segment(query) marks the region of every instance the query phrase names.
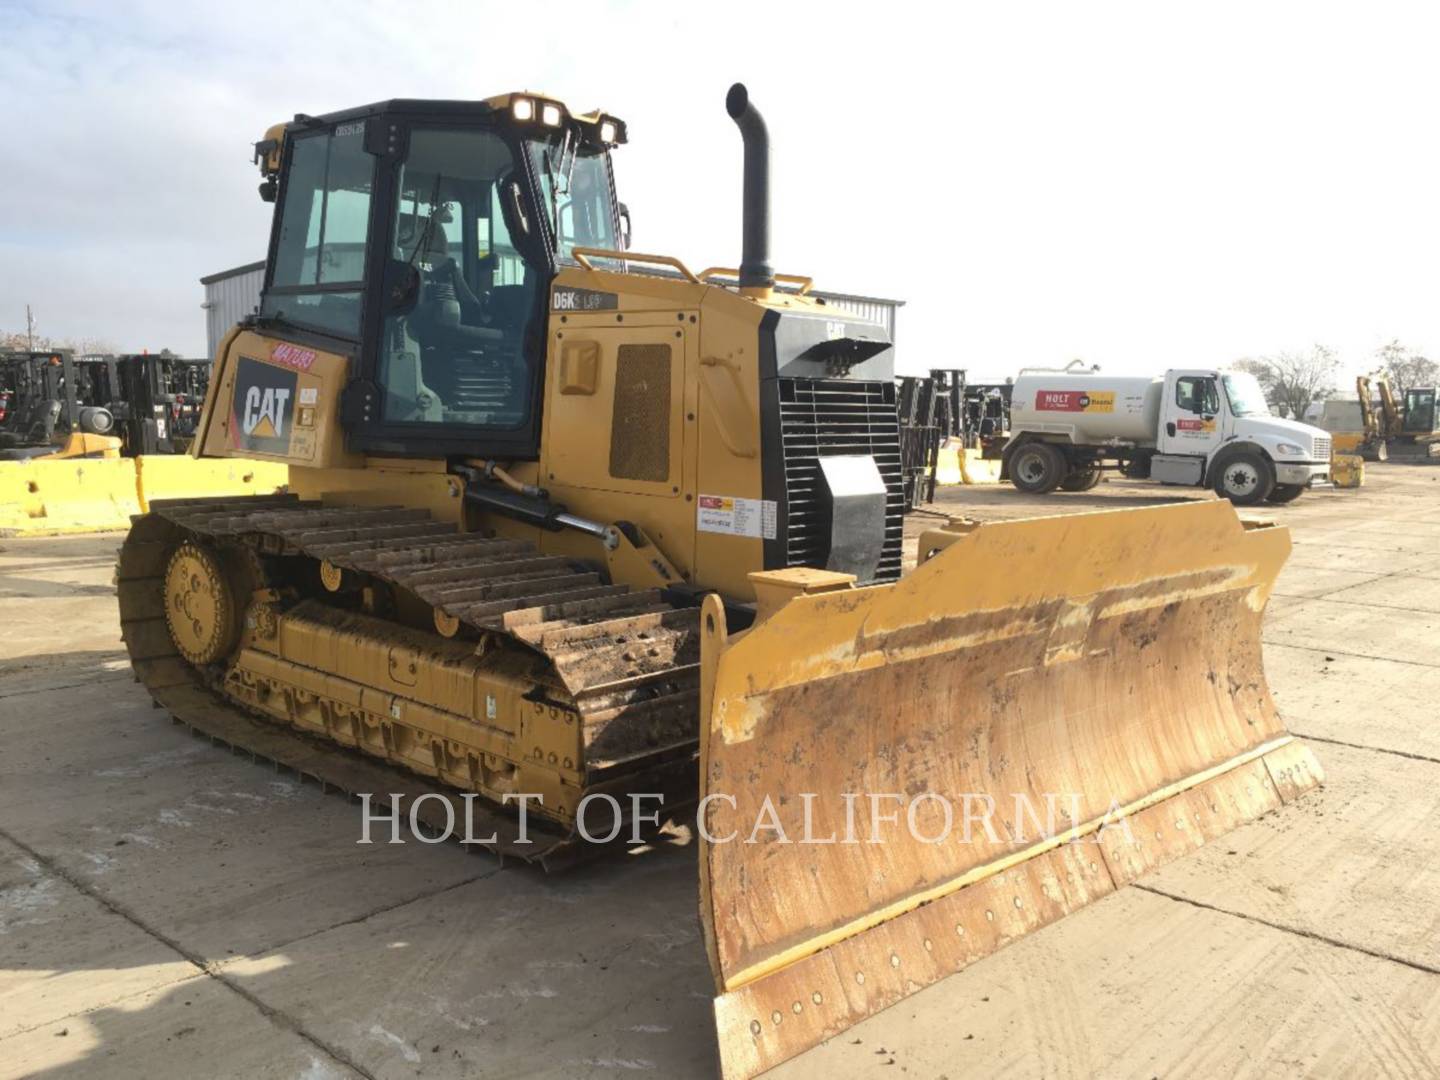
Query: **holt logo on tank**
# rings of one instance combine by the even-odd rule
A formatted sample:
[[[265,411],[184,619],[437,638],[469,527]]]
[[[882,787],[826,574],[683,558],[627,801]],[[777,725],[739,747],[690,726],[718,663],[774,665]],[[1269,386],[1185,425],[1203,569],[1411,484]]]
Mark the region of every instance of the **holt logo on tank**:
[[[1037,411],[1088,412],[1113,412],[1115,399],[1114,391],[1051,391],[1041,390],[1036,393],[1036,406]]]

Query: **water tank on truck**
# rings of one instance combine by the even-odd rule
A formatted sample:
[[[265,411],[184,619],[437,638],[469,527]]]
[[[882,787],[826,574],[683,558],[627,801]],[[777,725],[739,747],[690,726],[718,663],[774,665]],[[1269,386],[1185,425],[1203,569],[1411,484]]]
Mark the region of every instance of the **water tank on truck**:
[[[1109,376],[1097,374],[1022,372],[1014,384],[1011,406],[1011,431],[1049,432],[1069,436],[1077,444],[1106,444],[1117,440],[1152,447],[1156,441],[1164,388],[1164,378]]]

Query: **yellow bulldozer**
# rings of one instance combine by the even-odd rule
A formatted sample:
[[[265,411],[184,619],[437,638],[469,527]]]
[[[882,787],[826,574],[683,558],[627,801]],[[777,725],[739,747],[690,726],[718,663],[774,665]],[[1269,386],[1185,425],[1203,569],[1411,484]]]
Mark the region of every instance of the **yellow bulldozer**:
[[[408,778],[488,807],[491,848],[551,865],[595,838],[648,829],[659,804],[696,830],[703,928],[716,983],[716,1017],[723,1075],[751,1077],[1318,782],[1315,760],[1286,733],[1264,682],[1258,629],[1289,543],[1286,529],[1241,521],[1228,502],[1208,501],[981,525],[956,519],[919,537],[918,565],[905,574],[893,346],[882,327],[809,296],[810,280],[769,266],[768,134],[760,114],[737,84],[725,102],[744,139],[743,254],[738,267],[692,271],[677,258],[628,250],[628,213],[614,194],[610,154],[628,139],[623,120],[529,92],[471,102],[396,100],[275,126],[256,147],[263,197],[276,203],[261,304],[220,346],[193,454],[288,463],[291,489],[280,495],[159,502],[135,521],[118,559],[122,632],[136,672],[158,704],[188,725],[356,792],[393,791]]]

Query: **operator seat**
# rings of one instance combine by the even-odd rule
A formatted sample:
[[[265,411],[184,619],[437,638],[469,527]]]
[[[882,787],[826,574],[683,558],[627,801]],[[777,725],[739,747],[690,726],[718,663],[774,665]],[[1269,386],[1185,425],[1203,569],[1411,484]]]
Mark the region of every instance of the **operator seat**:
[[[456,361],[462,354],[481,353],[504,342],[503,331],[475,324],[485,318],[485,303],[470,288],[459,267],[449,255],[447,237],[438,220],[429,229],[419,260],[424,266],[419,299],[407,319],[409,331],[421,347],[421,366],[424,382],[446,403],[454,401],[456,390]]]

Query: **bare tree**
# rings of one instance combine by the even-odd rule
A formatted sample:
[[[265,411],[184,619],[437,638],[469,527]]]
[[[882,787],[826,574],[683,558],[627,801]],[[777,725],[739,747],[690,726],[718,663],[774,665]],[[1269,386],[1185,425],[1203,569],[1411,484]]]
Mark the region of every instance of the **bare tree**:
[[[118,346],[108,339],[87,337],[55,339],[42,335],[31,335],[25,331],[17,332],[0,331],[0,351],[45,351],[51,349],[67,349],[78,355],[114,355],[120,352]]]
[[[1393,340],[1376,351],[1375,355],[1381,369],[1387,376],[1396,394],[1402,397],[1408,388],[1433,387],[1440,383],[1440,365],[1419,353],[1403,345],[1397,340]]]
[[[1335,374],[1340,361],[1332,349],[1319,344],[1304,352],[1283,352],[1267,357],[1242,359],[1233,366],[1255,376],[1271,405],[1280,414],[1302,419],[1312,404],[1326,400],[1335,393]]]
[[[120,349],[111,340],[104,338],[82,337],[62,339],[57,347],[69,349],[77,355],[116,355],[120,353]]]

